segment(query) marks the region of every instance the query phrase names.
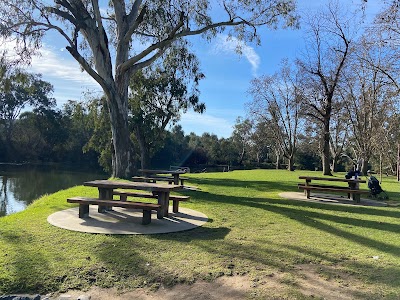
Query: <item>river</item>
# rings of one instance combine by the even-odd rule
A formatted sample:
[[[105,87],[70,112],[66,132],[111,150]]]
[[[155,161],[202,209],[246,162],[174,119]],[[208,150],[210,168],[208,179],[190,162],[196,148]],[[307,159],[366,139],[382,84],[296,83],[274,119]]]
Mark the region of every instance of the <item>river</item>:
[[[43,195],[53,193],[73,186],[80,185],[85,181],[97,179],[105,179],[109,177],[108,175],[103,173],[90,171],[76,171],[76,169],[66,169],[65,167],[55,166],[21,165],[0,164],[0,217],[24,210],[29,204]]]

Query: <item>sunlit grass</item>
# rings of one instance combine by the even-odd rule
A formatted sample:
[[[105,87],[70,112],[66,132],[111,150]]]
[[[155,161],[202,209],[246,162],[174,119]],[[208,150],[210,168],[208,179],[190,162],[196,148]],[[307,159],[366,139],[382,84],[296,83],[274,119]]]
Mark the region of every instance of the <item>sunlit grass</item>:
[[[204,212],[210,219],[203,227],[184,232],[144,236],[117,236],[79,233],[61,229],[48,224],[46,218],[54,212],[71,207],[65,200],[70,196],[97,196],[97,189],[79,186],[48,195],[36,201],[24,211],[0,219],[0,293],[65,291],[69,289],[85,289],[92,285],[130,289],[137,287],[156,288],[161,285],[170,286],[179,283],[191,283],[197,280],[210,280],[223,275],[246,275],[258,280],[279,272],[283,274],[280,284],[287,287],[286,294],[277,296],[299,295],[295,281],[296,275],[295,266],[306,264],[325,266],[334,266],[369,288],[359,294],[365,299],[376,299],[378,295],[395,299],[400,296],[400,211],[398,207],[370,207],[329,205],[287,200],[279,197],[279,193],[285,191],[297,191],[298,175],[320,176],[320,173],[301,171],[290,172],[282,170],[254,170],[219,173],[186,174],[190,179],[187,184],[199,187],[200,191],[188,191],[183,193],[191,196],[192,201],[180,205]],[[393,204],[400,203],[400,184],[392,177],[384,177],[383,189],[387,191]],[[332,281],[332,275],[321,271],[321,275]],[[362,184],[361,189],[367,189],[367,184]],[[341,178],[345,174],[335,174]]]

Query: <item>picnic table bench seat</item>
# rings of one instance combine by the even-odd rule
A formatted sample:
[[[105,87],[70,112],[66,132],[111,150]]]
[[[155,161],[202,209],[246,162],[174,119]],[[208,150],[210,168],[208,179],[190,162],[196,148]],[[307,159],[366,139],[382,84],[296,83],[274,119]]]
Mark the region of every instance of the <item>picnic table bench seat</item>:
[[[142,224],[146,225],[151,223],[151,211],[153,210],[158,211],[162,206],[158,204],[139,202],[135,202],[112,200],[101,200],[96,198],[80,197],[72,197],[67,199],[68,203],[79,203],[79,218],[83,218],[89,216],[89,205],[98,205],[98,210],[100,213],[105,212],[108,208],[113,207],[119,207],[131,209],[140,209],[143,211]]]
[[[144,193],[132,192],[115,190],[114,189],[113,194],[114,195],[120,196],[120,201],[127,201],[127,197],[133,197],[150,198],[157,199],[158,195],[154,193],[152,194],[148,193]],[[179,202],[182,201],[187,201],[191,198],[189,196],[169,195],[169,200],[173,200],[173,212],[176,213],[179,211]]]
[[[151,182],[164,181],[168,182],[170,184],[174,183],[174,177],[166,176],[147,176],[149,177],[141,176],[135,176],[131,178],[133,181],[144,182]],[[181,185],[184,185],[184,181],[188,180],[188,178],[184,178],[180,177],[179,180]]]
[[[304,183],[298,183],[298,187],[303,186],[317,187],[326,188],[334,188],[345,189],[349,189],[349,187],[347,186],[330,185],[324,184],[309,184],[305,185]]]
[[[362,190],[356,189],[351,189],[348,187],[331,186],[315,185],[308,185],[298,184],[298,188],[306,191],[306,194],[307,198],[310,198],[310,190],[319,191],[320,191],[343,192],[351,196],[352,200],[359,204],[360,201],[360,195],[363,194],[369,194],[369,191]]]

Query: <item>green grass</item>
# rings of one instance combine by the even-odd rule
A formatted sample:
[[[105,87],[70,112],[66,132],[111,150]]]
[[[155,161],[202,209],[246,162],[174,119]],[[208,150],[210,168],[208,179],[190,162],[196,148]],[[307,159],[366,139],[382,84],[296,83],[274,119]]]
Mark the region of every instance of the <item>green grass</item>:
[[[178,283],[192,283],[198,280],[211,280],[224,275],[246,275],[256,282],[264,282],[274,274],[282,274],[280,283],[283,288],[277,291],[277,298],[308,299],[300,290],[296,281],[299,275],[297,266],[307,265],[320,267],[320,276],[326,280],[341,281],[344,275],[351,277],[351,283],[361,287],[352,296],[356,299],[399,299],[400,292],[400,209],[396,206],[382,207],[341,206],[286,200],[277,195],[284,191],[297,191],[298,175],[320,176],[318,172],[273,170],[254,170],[219,173],[187,174],[190,179],[188,184],[198,186],[200,190],[183,193],[191,196],[192,201],[180,205],[204,212],[210,219],[204,226],[189,231],[170,234],[127,236],[78,233],[58,228],[47,223],[47,217],[54,212],[71,207],[65,200],[70,196],[97,196],[97,189],[79,186],[41,197],[23,212],[0,218],[0,293],[43,293],[73,289],[86,289],[93,285],[101,287],[116,287],[122,290],[144,287],[155,289],[162,285],[171,286]],[[392,204],[400,203],[400,184],[391,177],[384,177],[382,188],[388,192]],[[249,298],[265,297],[267,292],[260,283]],[[335,272],[328,272],[329,268],[334,268]],[[360,188],[368,189],[365,183]]]

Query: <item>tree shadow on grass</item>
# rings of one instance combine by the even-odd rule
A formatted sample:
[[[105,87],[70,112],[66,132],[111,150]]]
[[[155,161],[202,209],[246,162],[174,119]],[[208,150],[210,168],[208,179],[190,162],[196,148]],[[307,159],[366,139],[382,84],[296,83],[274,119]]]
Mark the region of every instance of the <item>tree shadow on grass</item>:
[[[190,242],[195,240],[208,241],[220,240],[224,240],[231,230],[230,228],[224,227],[213,228],[203,227],[200,226],[190,230],[183,231],[171,233],[156,235],[151,235],[150,238],[162,241],[168,241],[172,240],[182,242]]]
[[[358,278],[362,278],[374,284],[391,286],[397,288],[400,283],[400,268],[391,264],[383,265],[378,264],[371,256],[371,263],[366,262],[362,262],[352,259],[348,259],[344,257],[338,258],[327,254],[323,254],[315,250],[311,250],[310,248],[301,247],[293,245],[285,245],[287,248],[297,252],[301,255],[305,255],[318,258],[330,262],[334,266],[344,269],[344,272],[348,271],[348,265],[354,271]],[[369,299],[367,296],[365,299]],[[358,253],[361,255],[363,253]]]
[[[10,262],[5,264],[2,268],[8,272],[4,273],[0,277],[0,291],[4,293],[28,293],[47,292],[48,290],[43,285],[40,279],[45,275],[45,271],[51,266],[47,259],[40,254],[40,251],[32,251],[30,244],[35,241],[36,237],[26,232],[20,231],[18,233],[10,231],[4,231],[0,230],[0,239],[6,243],[8,248],[1,254],[6,257],[11,256]],[[4,276],[9,272],[10,276]],[[5,258],[3,259],[6,261],[9,259]],[[40,269],[36,267],[40,265]]]
[[[271,198],[249,197],[245,195],[241,197],[227,195],[215,194],[203,191],[191,191],[190,194],[194,201],[206,201],[220,203],[246,205],[254,205],[251,203],[266,203],[280,205],[295,206],[301,208],[321,209],[326,211],[354,213],[387,217],[400,218],[400,208],[384,207],[377,207],[357,205],[338,205],[312,202],[297,200],[291,200],[286,198],[276,199]],[[270,189],[266,186],[265,191],[272,192],[290,191],[283,189]]]
[[[328,265],[335,266],[343,272],[349,272],[348,266],[352,266],[351,270],[355,270],[352,276],[372,282],[377,285],[381,284],[390,286],[397,288],[400,282],[400,269],[396,266],[391,265],[381,266],[374,264],[370,264],[352,260],[341,259],[328,253],[310,249],[309,247],[304,247],[275,243],[272,240],[267,243],[253,243],[246,245],[232,240],[224,241],[223,247],[215,244],[199,244],[204,250],[211,253],[216,252],[221,256],[228,258],[234,258],[235,261],[252,261],[259,270],[272,267],[277,269],[281,272],[289,272],[298,275],[294,266],[298,264],[316,264],[320,261],[328,262]],[[365,273],[357,273],[358,269]],[[366,291],[364,296],[368,296],[368,291]],[[369,297],[365,297],[364,299],[369,299]]]
[[[258,180],[259,181],[249,180],[243,180],[220,178],[190,178],[190,183],[196,185],[208,185],[220,187],[230,187],[235,188],[239,187],[244,188],[249,188],[253,190],[264,192],[291,191],[296,191],[298,190],[297,186],[291,182],[264,181]]]
[[[328,235],[334,235],[360,245],[360,249],[366,247],[398,257],[400,256],[400,247],[359,234],[354,229],[344,230],[342,225],[363,229],[367,228],[392,233],[400,232],[400,225],[384,218],[380,221],[368,220],[367,215],[393,218],[400,218],[400,212],[394,209],[350,206],[338,206],[283,199],[272,199],[256,197],[242,197],[222,195],[203,191],[185,191],[192,197],[192,201],[212,206],[214,203],[238,206],[244,208],[254,208],[277,214],[294,220],[305,226],[318,230]],[[272,267],[286,271],[290,271],[293,261],[297,264],[323,260],[333,264],[344,262],[362,270],[368,270],[367,279],[394,287],[398,286],[398,280],[390,281],[390,275],[400,279],[400,269],[392,265],[381,266],[355,261],[347,261],[336,255],[331,255],[325,251],[312,250],[310,247],[275,243],[270,241],[266,243],[255,241],[240,241],[236,239],[226,238],[231,229],[224,227],[215,228],[199,227],[189,231],[148,236],[149,248],[156,242],[161,251],[171,252],[168,242],[185,245],[189,242],[199,247],[208,253],[214,254],[218,264],[233,260],[249,261],[268,267]],[[158,268],[147,268],[145,264],[146,259],[142,252],[145,247],[146,241],[142,240],[121,238],[122,246],[113,248],[112,244],[119,243],[119,238],[114,238],[104,247],[97,250],[97,256],[111,268],[117,264],[117,257],[126,264],[126,276],[147,276],[154,278],[164,276],[162,281],[168,280],[168,276],[175,280],[176,275],[167,270],[170,262],[156,259],[154,263]],[[226,179],[203,179],[193,178],[192,183],[202,185],[212,185],[224,187],[248,187],[255,191],[270,192],[298,190],[291,182],[246,181]],[[386,275],[374,276],[383,271]],[[334,213],[348,213],[346,216]],[[215,209],[225,209],[222,205]],[[120,272],[120,268],[115,268],[115,272]],[[364,219],[362,214],[366,215]]]
[[[235,239],[225,239],[226,234],[231,230],[227,228],[198,228],[190,231],[173,234],[161,234],[148,237],[151,241],[159,241],[157,248],[163,252],[174,252],[169,247],[168,241],[182,243],[183,248],[189,242],[208,254],[213,255],[214,266],[209,266],[209,272],[222,272],[219,276],[225,274],[245,273],[255,267],[259,270],[290,273],[295,276],[299,275],[293,266],[297,264],[306,264],[324,261],[331,265],[338,265],[338,270],[348,271],[346,264],[352,264],[354,270],[368,270],[367,274],[359,274],[355,272],[352,276],[373,280],[375,285],[384,284],[396,288],[399,280],[391,280],[390,275],[400,279],[400,269],[394,266],[381,266],[353,261],[347,261],[310,247],[292,245],[271,241],[264,243],[259,242],[253,243]],[[181,277],[180,263],[175,266],[171,266],[171,262],[160,257],[149,258],[144,255],[143,249],[146,245],[147,238],[138,240],[136,238],[116,237],[105,242],[103,247],[96,249],[96,255],[116,274],[127,284],[131,284],[133,279],[146,280],[148,286],[161,283],[170,284],[183,283],[185,279]],[[367,299],[369,295],[369,290],[362,290],[353,295],[357,299]],[[201,252],[189,256],[193,259],[201,256]],[[184,262],[188,253],[182,252],[174,255],[185,255]],[[111,247],[116,243],[119,247]],[[342,269],[339,265],[344,262]],[[248,265],[250,260],[252,264]],[[151,247],[152,243],[147,246]]]
[[[347,207],[324,204],[304,203],[295,200],[293,201],[283,199],[281,200],[261,198],[252,198],[216,195],[201,191],[197,193],[194,201],[205,201],[209,202],[230,204],[256,208],[282,215],[305,225],[336,236],[347,239],[360,245],[369,247],[395,256],[400,257],[400,247],[392,245],[388,243],[379,241],[340,229],[320,221],[327,221],[343,225],[360,228],[360,229],[367,228],[387,232],[396,233],[400,232],[400,224],[392,223],[388,219],[383,219],[379,221],[370,220],[362,218],[362,214],[368,215],[397,218],[400,217],[400,211],[391,211],[368,207],[355,207],[351,206]],[[335,215],[334,212],[340,212],[355,213],[354,217]],[[312,211],[308,209],[318,209]]]
[[[194,201],[213,203],[241,206],[260,209],[290,218],[306,226],[320,231],[329,235],[333,235],[365,247],[375,250],[379,253],[384,253],[400,258],[400,246],[391,243],[365,236],[357,233],[357,228],[362,232],[366,229],[376,230],[396,234],[400,231],[400,225],[396,221],[400,216],[400,210],[386,207],[382,208],[358,206],[335,205],[305,202],[294,200],[245,197],[228,196],[201,191],[194,191],[191,195]],[[259,263],[280,268],[286,268],[284,252],[271,249],[264,249],[266,245],[253,244],[249,246],[225,240],[223,248],[212,243],[201,243],[202,247],[207,251],[213,252],[218,251],[222,255],[229,257],[233,255]],[[381,272],[400,279],[400,268],[393,266],[376,266],[372,264],[351,261],[345,262],[370,272],[364,275],[369,279],[396,287],[398,286],[398,280],[393,282],[389,277],[375,275]],[[281,245],[282,248],[287,248],[297,252],[300,258],[310,256],[333,263],[338,263],[342,261],[338,257],[316,251],[312,251],[305,247],[289,245]],[[381,216],[382,220],[370,220],[367,216]],[[260,255],[260,253],[268,253],[268,255]],[[259,181],[252,184],[260,184]],[[224,185],[232,185],[232,182]],[[347,215],[339,215],[344,212]],[[234,180],[235,184],[240,182]],[[179,235],[174,237],[179,239]],[[306,263],[307,258],[303,258]],[[363,218],[362,214],[367,215]],[[217,209],[225,209],[220,207]]]

